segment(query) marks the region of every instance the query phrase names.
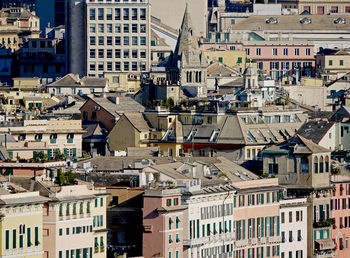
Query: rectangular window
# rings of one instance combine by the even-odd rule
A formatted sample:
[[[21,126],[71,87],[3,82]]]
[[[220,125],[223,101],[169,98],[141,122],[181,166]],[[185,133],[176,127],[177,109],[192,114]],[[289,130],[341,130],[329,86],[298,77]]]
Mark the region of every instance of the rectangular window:
[[[98,20],[104,20],[104,9],[102,8],[98,8]]]
[[[261,55],[261,50],[262,49],[258,48],[256,50],[256,55],[259,56]]]
[[[107,33],[113,33],[113,28],[112,24],[107,24]]]
[[[128,8],[124,8],[123,11],[123,19],[125,20],[129,20],[129,9]]]
[[[120,36],[116,36],[115,39],[115,45],[121,45],[121,37]]]
[[[16,243],[17,239],[16,238],[16,229],[13,229],[13,235],[12,240],[13,238],[13,246],[12,244],[13,249],[16,249],[17,248]]]
[[[103,36],[99,36],[98,39],[98,44],[99,46],[103,46],[104,44],[104,37]]]
[[[120,20],[121,18],[121,12],[120,8],[115,8],[115,20]]]
[[[107,8],[106,11],[106,19],[108,20],[112,20],[112,8]]]
[[[132,33],[138,33],[138,25],[136,24],[132,24]]]
[[[273,52],[272,50],[273,54],[272,52],[273,56],[277,56],[277,48],[273,48]],[[260,54],[259,53],[259,55],[260,55]]]
[[[344,60],[339,60],[339,65],[342,66],[344,65]]]
[[[140,38],[140,45],[141,45],[145,46],[146,44],[146,37],[142,36]]]
[[[111,49],[107,49],[107,55],[106,53],[107,58],[113,58],[113,50]]]
[[[308,48],[306,50],[306,56],[310,56],[311,54],[311,50],[312,49]]]
[[[121,33],[121,24],[115,24],[115,33]]]
[[[295,56],[299,56],[299,49],[297,48],[294,49],[294,54]]]
[[[96,45],[96,37],[95,36],[91,36],[90,39],[90,45],[92,46]]]
[[[27,247],[30,247],[32,245],[31,240],[31,228],[28,227],[27,230]]]
[[[7,251],[10,247],[10,232],[11,231],[7,230],[5,232],[5,247]]]
[[[93,8],[92,7],[89,11],[89,19],[91,20],[95,20],[96,18],[96,10]]]
[[[91,24],[90,23],[89,28],[90,33],[96,33],[96,24]]]
[[[141,8],[140,11],[140,19],[142,20],[146,20],[146,9],[145,8]]]

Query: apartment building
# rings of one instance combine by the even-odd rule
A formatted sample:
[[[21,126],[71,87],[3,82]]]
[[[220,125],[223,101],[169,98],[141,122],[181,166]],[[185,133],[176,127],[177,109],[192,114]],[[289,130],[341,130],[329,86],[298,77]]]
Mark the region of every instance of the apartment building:
[[[307,225],[308,221],[307,210],[307,206],[308,206],[306,198],[288,198],[280,200],[280,221],[281,233],[280,256],[282,258],[306,258],[308,254],[307,251]]]
[[[148,71],[150,63],[150,7],[149,0],[108,1],[82,0],[80,1],[75,1],[68,6],[68,19],[67,34],[71,36],[68,47],[68,71],[75,74],[84,75],[91,77],[103,77],[105,72],[123,72],[127,73]]]
[[[158,257],[180,258],[184,257],[183,250],[183,225],[184,221],[183,217],[183,213],[186,208],[185,206],[181,205],[181,196],[180,189],[172,189],[156,190],[151,189],[145,191],[144,197],[143,220],[144,231],[143,238],[143,257],[149,257],[160,256]]]
[[[64,257],[106,257],[106,233],[106,195],[103,189],[98,190],[94,189],[92,185],[83,183],[76,185],[72,185],[60,186],[51,181],[45,180],[36,183],[36,187],[41,189],[41,194],[49,199],[44,206],[43,227],[44,255],[47,257],[55,257],[59,258]]]
[[[234,216],[233,231],[235,235],[234,249],[235,257],[280,257],[280,244],[281,240],[280,217],[279,205],[281,188],[278,184],[278,179],[265,179],[263,180],[243,180],[232,183],[236,190],[236,195],[233,204]]]
[[[40,196],[38,191],[34,192],[29,192],[16,184],[8,182],[3,178],[1,178],[0,189],[0,199],[1,203],[0,208],[1,215],[0,226],[1,239],[0,244],[0,257],[21,257],[42,258],[44,245],[43,240],[43,203],[47,201],[47,198]]]
[[[333,175],[331,179],[331,183],[333,188],[332,192],[331,203],[331,217],[334,219],[333,223],[332,234],[332,238],[336,245],[336,249],[339,258],[344,258],[350,256],[349,238],[350,232],[350,177],[342,175]]]
[[[307,208],[307,253],[308,257],[331,257],[335,254],[333,250],[334,244],[331,235],[331,223],[330,204],[331,196],[330,173],[330,150],[320,146],[311,141],[299,135],[297,135],[278,145],[273,146],[262,151],[263,155],[263,167],[264,173],[276,175],[281,185],[286,187],[289,195],[303,198],[307,197],[309,205]]]
[[[28,10],[24,8],[19,8],[13,7],[11,8],[5,8],[1,9],[0,14],[1,18],[0,19],[1,23],[0,30],[0,39],[1,45],[12,50],[13,51],[18,50],[20,45],[25,42],[26,39],[31,38],[38,38],[40,33],[40,19]]]
[[[25,146],[34,148],[33,151],[33,156],[35,156],[34,151],[38,148],[43,148],[44,150],[48,150],[47,155],[48,158],[54,157],[55,150],[59,149],[61,153],[63,153],[69,157],[80,157],[82,154],[82,136],[85,132],[82,128],[82,124],[81,120],[66,120],[53,119],[49,120],[24,120],[23,122],[2,124],[0,128],[0,132],[10,134],[14,137],[16,141],[25,142],[44,142],[44,145],[34,147],[33,143]],[[14,144],[12,151],[13,157],[15,160],[18,155]]]
[[[52,81],[57,77],[61,77],[65,75],[65,57],[64,50],[65,52],[64,39],[37,38],[39,39],[29,39],[23,44],[18,52],[19,58],[19,68],[18,75],[21,77],[40,77],[51,78]]]
[[[324,81],[329,82],[338,79],[343,76],[349,71],[350,65],[350,49],[324,49],[317,54],[316,57],[317,76],[323,79]]]

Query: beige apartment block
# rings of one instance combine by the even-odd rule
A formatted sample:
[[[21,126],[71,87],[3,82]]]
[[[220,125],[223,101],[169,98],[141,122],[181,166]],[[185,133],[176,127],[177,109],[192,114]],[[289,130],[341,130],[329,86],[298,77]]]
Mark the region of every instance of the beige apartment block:
[[[231,50],[211,49],[207,49],[209,50],[204,50],[204,53],[207,58],[209,62],[216,61],[218,61],[232,68],[238,68],[236,69],[242,73],[243,73],[246,67],[246,52],[243,50]]]
[[[144,0],[126,1],[120,2],[104,0],[98,1],[86,0],[86,54],[86,74],[91,77],[103,77],[105,72],[123,72],[123,73],[148,71],[149,67],[150,59],[150,5],[148,0]]]
[[[40,34],[40,18],[31,13],[30,11],[22,8],[11,7],[13,8],[3,8],[0,12],[0,41],[1,45],[11,49],[13,51],[18,50],[20,45],[28,38],[38,38]]]
[[[13,123],[1,126],[0,129],[0,133],[10,133],[17,141],[38,142],[45,142],[45,145],[48,150],[47,154],[49,158],[53,157],[56,149],[58,149],[69,157],[82,157],[82,136],[85,131],[82,128],[81,120],[63,120],[53,119],[51,120],[28,120],[18,123]]]
[[[325,50],[320,52],[316,57],[316,66],[318,70],[318,76],[322,78],[325,81],[330,81],[335,80],[346,74],[350,69],[350,49],[330,49],[329,51]]]
[[[140,86],[141,82],[140,73],[138,72],[131,72],[127,73],[121,72],[108,72],[104,73],[104,78],[108,79],[109,83],[109,91],[119,91],[131,93],[135,93],[139,91],[141,88]]]

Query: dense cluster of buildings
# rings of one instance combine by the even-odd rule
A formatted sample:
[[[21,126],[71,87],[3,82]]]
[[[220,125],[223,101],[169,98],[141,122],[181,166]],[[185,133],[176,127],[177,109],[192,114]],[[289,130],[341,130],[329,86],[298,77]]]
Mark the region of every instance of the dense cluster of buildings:
[[[350,258],[349,234],[350,229],[350,1],[322,0],[194,0],[0,0],[0,257],[90,258],[94,257],[241,258]]]

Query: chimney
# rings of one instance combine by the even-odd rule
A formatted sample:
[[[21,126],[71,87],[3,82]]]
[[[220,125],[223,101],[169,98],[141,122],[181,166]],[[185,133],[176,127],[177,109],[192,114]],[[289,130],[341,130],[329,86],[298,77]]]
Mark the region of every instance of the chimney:
[[[116,97],[115,102],[116,105],[119,105],[120,104],[120,100],[119,97]]]

